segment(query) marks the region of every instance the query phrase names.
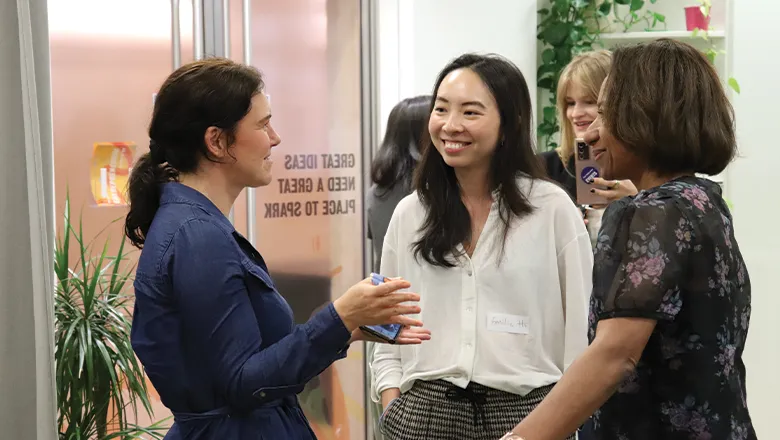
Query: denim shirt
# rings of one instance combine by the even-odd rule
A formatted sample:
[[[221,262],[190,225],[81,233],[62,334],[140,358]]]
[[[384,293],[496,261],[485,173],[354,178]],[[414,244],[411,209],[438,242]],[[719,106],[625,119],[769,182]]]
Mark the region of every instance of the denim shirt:
[[[152,223],[139,259],[134,285],[136,297],[131,336],[132,345],[162,401],[173,412],[175,421],[165,439],[315,439],[295,396],[303,390],[305,384],[336,360],[344,357],[350,334],[337,314],[332,303],[318,312],[305,324],[295,326],[291,308],[276,289],[263,259],[250,243],[237,232],[225,216],[200,192],[179,183],[168,183],[161,186],[160,206]]]

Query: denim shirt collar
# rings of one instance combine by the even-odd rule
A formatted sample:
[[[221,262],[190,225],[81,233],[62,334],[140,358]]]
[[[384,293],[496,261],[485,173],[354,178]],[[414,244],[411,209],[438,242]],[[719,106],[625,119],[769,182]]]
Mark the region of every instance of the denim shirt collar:
[[[214,203],[203,194],[195,189],[178,182],[170,182],[162,185],[161,190],[160,205],[180,203],[198,207],[207,214],[214,217],[219,223],[227,228],[231,232],[236,231],[234,227],[224,214],[214,205]]]

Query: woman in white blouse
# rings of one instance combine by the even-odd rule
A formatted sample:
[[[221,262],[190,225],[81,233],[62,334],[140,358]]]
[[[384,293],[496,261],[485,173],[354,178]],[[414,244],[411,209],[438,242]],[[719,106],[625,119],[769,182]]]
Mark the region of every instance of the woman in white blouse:
[[[373,399],[386,406],[379,425],[387,438],[408,440],[493,439],[500,437],[537,406],[587,344],[587,311],[591,287],[592,253],[587,232],[580,213],[564,190],[547,180],[533,149],[530,95],[524,77],[514,64],[496,55],[465,54],[447,64],[437,79],[429,125],[429,134],[415,178],[416,192],[402,200],[395,210],[384,241],[381,271],[387,277],[403,276],[421,296],[422,318],[434,338],[420,346],[377,346],[371,366]]]

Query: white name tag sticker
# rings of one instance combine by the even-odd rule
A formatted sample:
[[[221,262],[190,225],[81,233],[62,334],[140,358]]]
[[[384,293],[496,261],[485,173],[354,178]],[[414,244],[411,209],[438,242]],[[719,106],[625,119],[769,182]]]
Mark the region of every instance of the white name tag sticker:
[[[487,328],[489,331],[502,332],[517,334],[529,334],[529,326],[528,317],[524,316],[506,314],[496,313],[489,313],[487,317]]]

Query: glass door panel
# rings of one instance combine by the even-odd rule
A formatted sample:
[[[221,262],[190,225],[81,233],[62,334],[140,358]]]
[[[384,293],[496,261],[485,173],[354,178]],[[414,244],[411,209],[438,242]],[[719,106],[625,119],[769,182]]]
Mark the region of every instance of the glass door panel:
[[[363,266],[361,147],[360,40],[360,0],[252,0],[251,62],[264,73],[273,113],[273,123],[283,142],[274,150],[274,182],[267,187],[257,189],[255,195],[255,223],[256,245],[266,260],[280,291],[293,307],[297,322],[305,322],[317,308],[340,295],[355,282],[365,277]],[[309,384],[299,397],[318,439],[365,439],[364,368],[362,346],[354,344],[347,359],[339,361]]]
[[[49,0],[48,7],[50,32],[56,214],[58,235],[62,234],[64,205],[67,191],[70,197],[73,222],[83,215],[83,231],[86,241],[98,237],[96,244],[110,237],[109,253],[115,255],[123,236],[126,208],[124,193],[128,174],[135,159],[148,151],[149,140],[147,130],[152,111],[154,93],[172,69],[171,2],[159,0]],[[180,10],[182,63],[193,60],[192,37],[192,7],[190,1],[181,1]],[[148,382],[156,420],[160,420],[171,415]],[[138,424],[146,426],[153,422],[143,414],[139,414]],[[133,251],[127,264],[134,265],[140,253]],[[78,252],[74,249],[69,261],[75,262]]]

